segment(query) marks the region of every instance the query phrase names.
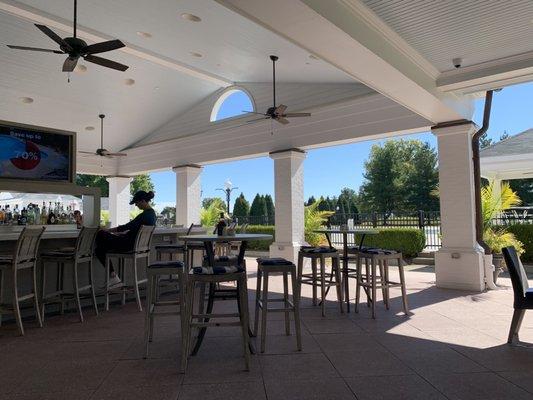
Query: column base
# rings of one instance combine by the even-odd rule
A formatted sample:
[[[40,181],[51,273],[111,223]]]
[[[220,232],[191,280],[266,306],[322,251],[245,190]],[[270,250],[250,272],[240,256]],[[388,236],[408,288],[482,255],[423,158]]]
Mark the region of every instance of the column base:
[[[269,252],[269,257],[281,257],[296,263],[298,259],[298,253],[302,244],[296,243],[279,243],[275,242],[270,245]]]
[[[451,289],[466,290],[480,292],[485,291],[484,255],[482,249],[448,248],[441,248],[435,255],[435,261],[436,283],[437,287]]]

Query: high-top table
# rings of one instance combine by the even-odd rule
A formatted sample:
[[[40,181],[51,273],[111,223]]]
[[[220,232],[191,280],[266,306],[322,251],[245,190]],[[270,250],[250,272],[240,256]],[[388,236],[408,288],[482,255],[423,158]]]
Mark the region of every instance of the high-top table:
[[[350,312],[349,289],[349,284],[347,276],[348,274],[348,263],[349,259],[348,254],[348,235],[362,235],[359,244],[359,250],[363,248],[364,241],[367,235],[375,235],[379,233],[379,230],[367,229],[334,229],[328,228],[326,229],[320,229],[313,231],[316,233],[320,233],[325,234],[327,240],[330,247],[333,247],[330,236],[332,234],[341,234],[343,239],[343,252],[342,257],[344,285],[345,296],[347,308],[347,312]]]
[[[208,265],[212,267],[215,265],[215,257],[214,246],[216,243],[233,242],[240,242],[239,253],[237,257],[237,263],[242,266],[244,260],[246,248],[249,241],[262,240],[271,240],[274,236],[266,234],[240,234],[221,236],[213,234],[209,234],[207,235],[189,235],[179,236],[179,239],[183,241],[185,245],[185,255],[188,255],[187,246],[187,242],[203,242],[204,244],[208,261]],[[191,354],[194,355],[198,352],[204,337],[207,329],[206,327],[202,327],[199,331],[196,343]],[[209,293],[207,309],[206,311],[208,314],[212,312],[216,291],[214,288],[210,288]],[[250,349],[253,354],[255,352],[250,340]],[[251,329],[249,326],[249,334],[253,337]],[[185,260],[187,266],[187,257]],[[228,292],[228,290],[224,290],[224,292]]]

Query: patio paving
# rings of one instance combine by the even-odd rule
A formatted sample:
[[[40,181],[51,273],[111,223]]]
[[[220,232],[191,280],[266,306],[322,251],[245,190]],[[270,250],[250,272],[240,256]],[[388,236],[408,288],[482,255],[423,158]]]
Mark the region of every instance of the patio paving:
[[[401,313],[400,291],[393,288],[391,310],[387,311],[379,303],[376,321],[371,319],[369,310],[364,304],[358,313],[340,314],[332,292],[328,298],[327,318],[322,318],[318,307],[311,307],[310,288],[304,287],[302,303],[303,352],[296,352],[295,336],[284,336],[283,314],[270,314],[266,354],[252,356],[251,372],[244,372],[239,328],[214,328],[209,330],[198,355],[190,359],[187,374],[179,374],[179,329],[177,321],[170,317],[157,321],[149,360],[142,360],[144,314],[137,312],[134,302],[122,307],[118,305],[96,317],[87,309],[85,323],[79,324],[75,313],[48,317],[42,330],[29,320],[26,337],[17,337],[14,323],[0,327],[0,399],[148,399],[152,400],[229,399],[533,399],[533,349],[507,346],[505,342],[512,314],[512,292],[509,279],[501,279],[502,290],[479,294],[437,289],[431,268],[412,266],[406,274],[411,315],[407,317]],[[520,339],[533,343],[533,312],[525,316]],[[249,288],[255,288],[255,261],[249,258]],[[270,291],[280,293],[282,280],[277,277],[270,280]],[[219,309],[234,308],[233,300],[217,303]],[[250,290],[250,301],[256,295]]]

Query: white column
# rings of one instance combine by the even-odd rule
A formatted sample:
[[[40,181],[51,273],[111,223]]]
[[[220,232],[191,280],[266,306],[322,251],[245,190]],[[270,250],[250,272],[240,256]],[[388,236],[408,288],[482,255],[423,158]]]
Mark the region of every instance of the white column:
[[[131,198],[130,191],[130,183],[133,179],[130,177],[110,177],[106,178],[109,183],[109,210],[111,226],[114,227],[127,223],[130,219],[129,213],[130,211],[130,207],[129,203]]]
[[[304,161],[306,153],[298,149],[291,149],[289,150],[270,153],[270,157],[274,160],[275,192],[275,241],[270,247],[270,255],[273,257],[282,257],[294,262],[297,261],[297,256],[300,246],[305,242],[304,233]]]
[[[435,254],[436,274],[437,287],[481,291],[485,289],[484,276],[484,254],[483,250],[476,241],[475,201],[471,139],[477,127],[472,122],[460,125],[439,128],[435,128],[431,131],[437,136],[438,142],[439,174],[439,185],[442,238],[442,248]]]
[[[180,224],[186,227],[193,223],[200,224],[201,197],[201,167],[196,165],[185,165],[172,168],[176,175],[176,224]]]

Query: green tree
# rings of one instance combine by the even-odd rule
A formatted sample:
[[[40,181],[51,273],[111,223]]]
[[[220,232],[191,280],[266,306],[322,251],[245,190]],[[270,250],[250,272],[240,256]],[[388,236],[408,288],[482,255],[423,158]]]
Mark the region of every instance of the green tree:
[[[267,213],[268,221],[274,221],[275,217],[275,208],[273,200],[271,195],[267,193],[264,197],[265,205]]]
[[[167,206],[162,209],[161,214],[162,215],[171,220],[175,219],[176,211],[176,207]]]
[[[141,174],[134,177],[130,185],[130,192],[132,195],[138,191],[141,190],[148,192],[150,191],[154,191],[154,185],[149,174]]]
[[[390,212],[400,210],[404,211],[425,210],[430,210],[438,208],[438,200],[430,194],[438,185],[437,154],[429,145],[418,140],[390,140],[382,145],[373,145],[369,159],[365,163],[364,181],[360,189],[359,198],[359,204],[364,211]]]
[[[251,222],[259,222],[263,223],[266,219],[268,215],[265,200],[263,196],[256,194],[251,206],[249,215],[254,220]]]
[[[76,176],[76,185],[86,187],[96,187],[100,188],[102,197],[109,197],[109,186],[105,176],[98,175],[78,174]]]
[[[330,211],[330,200],[328,196],[325,200],[322,196],[318,199],[317,203],[318,203],[317,207],[317,211]],[[314,204],[314,203],[310,204],[307,206]]]
[[[308,206],[313,204],[317,201],[314,196],[310,196],[307,201],[307,202],[304,203],[305,206]]]
[[[480,148],[481,149],[485,148],[493,144],[493,140],[492,139],[488,137],[488,132],[484,132],[479,138],[479,142]]]
[[[533,178],[526,179],[520,179],[512,180],[508,181],[510,188],[521,198],[523,206],[529,206],[533,205]]]
[[[238,217],[236,218],[248,217],[250,211],[250,207],[249,203],[245,198],[243,193],[241,191],[241,193],[235,200],[235,202],[233,208],[233,216]]]

